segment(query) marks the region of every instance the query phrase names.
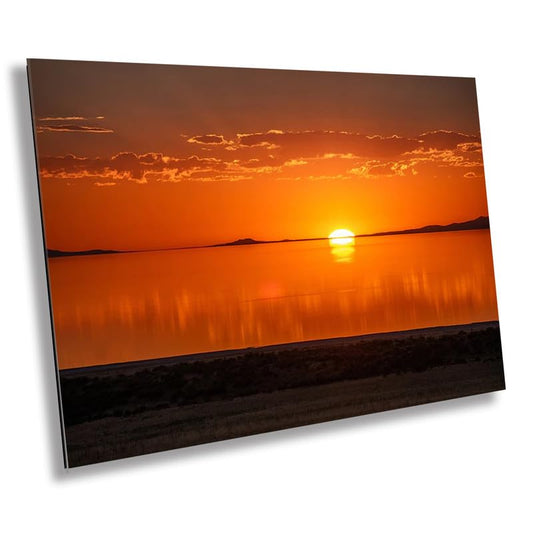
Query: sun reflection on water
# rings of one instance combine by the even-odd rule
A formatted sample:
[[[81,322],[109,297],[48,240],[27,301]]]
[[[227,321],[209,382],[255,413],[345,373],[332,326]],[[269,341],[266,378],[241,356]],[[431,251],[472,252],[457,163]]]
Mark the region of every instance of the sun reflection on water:
[[[334,243],[330,241],[330,250],[336,262],[347,263],[352,262],[354,257],[355,250],[354,241],[353,237],[351,240],[351,244],[340,244]],[[349,240],[347,239],[338,239],[341,240]]]

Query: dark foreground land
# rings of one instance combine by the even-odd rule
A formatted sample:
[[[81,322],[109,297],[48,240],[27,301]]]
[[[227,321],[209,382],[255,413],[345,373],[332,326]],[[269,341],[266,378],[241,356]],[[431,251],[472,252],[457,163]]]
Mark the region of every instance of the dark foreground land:
[[[498,322],[481,324],[436,328],[376,336],[302,343],[262,349],[235,351],[206,356],[178,357],[164,360],[62,371],[60,375],[68,460],[71,467],[341,418],[505,389]]]

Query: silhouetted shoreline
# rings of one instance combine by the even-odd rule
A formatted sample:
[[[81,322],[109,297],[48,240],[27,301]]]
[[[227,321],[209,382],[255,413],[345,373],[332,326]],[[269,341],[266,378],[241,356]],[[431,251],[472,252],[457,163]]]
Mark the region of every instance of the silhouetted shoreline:
[[[47,252],[48,257],[53,258],[59,257],[74,256],[99,255],[111,254],[124,253],[128,253],[127,251],[107,250],[95,249],[80,251],[63,251],[59,250],[49,249]]]

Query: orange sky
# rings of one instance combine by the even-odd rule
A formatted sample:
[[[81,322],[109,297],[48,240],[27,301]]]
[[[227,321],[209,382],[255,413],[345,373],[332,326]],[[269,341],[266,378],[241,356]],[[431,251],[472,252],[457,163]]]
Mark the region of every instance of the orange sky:
[[[29,60],[30,78],[46,236],[48,248],[65,250],[104,249],[145,249],[218,243],[245,237],[268,239],[322,237],[343,226],[359,234],[468,220],[487,213],[486,198],[474,79],[402,76],[85,62]]]

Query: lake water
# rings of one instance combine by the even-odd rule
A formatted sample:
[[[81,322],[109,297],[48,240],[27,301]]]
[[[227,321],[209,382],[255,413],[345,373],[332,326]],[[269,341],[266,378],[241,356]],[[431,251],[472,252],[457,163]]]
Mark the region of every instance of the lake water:
[[[51,290],[59,368],[69,368],[245,347],[445,325],[458,324],[498,319],[489,230],[468,231],[361,238],[352,246],[331,247],[328,240],[168,251],[54,258],[49,261]]]

